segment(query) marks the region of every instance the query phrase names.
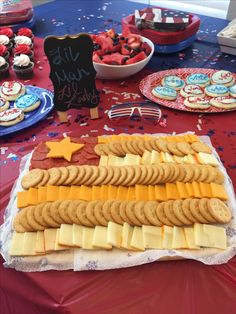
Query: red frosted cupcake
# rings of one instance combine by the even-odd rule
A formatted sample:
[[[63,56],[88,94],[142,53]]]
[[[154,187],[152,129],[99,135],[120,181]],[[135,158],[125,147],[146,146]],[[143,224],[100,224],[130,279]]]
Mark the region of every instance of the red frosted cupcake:
[[[25,44],[20,44],[16,46],[14,50],[14,57],[19,55],[22,54],[28,55],[31,61],[34,61],[34,54],[32,50],[29,48],[31,47]]]
[[[17,36],[24,36],[28,37],[33,41],[34,36],[31,29],[27,28],[20,28],[17,33]]]
[[[25,55],[26,54],[22,54],[13,58],[13,69],[19,79],[30,79],[33,77],[33,73],[34,63],[31,61],[30,60],[29,56]]]
[[[7,78],[9,75],[9,64],[4,58],[0,56],[0,80]]]
[[[7,50],[8,48],[9,53],[11,53],[13,45],[13,44],[10,40],[6,35],[0,35],[0,45],[2,45],[6,46]]]
[[[12,43],[14,38],[14,33],[12,29],[9,27],[3,27],[1,28],[0,29],[0,35],[4,35],[8,37]]]
[[[4,58],[8,63],[9,59],[10,54],[6,46],[4,45],[0,45],[0,56]]]

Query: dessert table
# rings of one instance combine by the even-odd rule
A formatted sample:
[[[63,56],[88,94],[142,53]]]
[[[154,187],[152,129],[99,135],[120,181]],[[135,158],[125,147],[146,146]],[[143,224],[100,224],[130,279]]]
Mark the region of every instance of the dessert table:
[[[66,271],[51,271],[34,273],[20,272],[5,268],[1,258],[1,313],[72,313],[76,312],[87,313],[147,313],[151,312],[166,313],[204,313],[209,312],[230,314],[235,312],[236,304],[236,256],[226,264],[210,266],[195,261],[186,260],[155,262],[130,268],[101,271],[92,270],[80,272]],[[201,24],[196,40],[192,46],[178,53],[164,55],[155,53],[147,67],[138,74],[126,79],[115,81],[97,80],[96,84],[101,96],[98,120],[90,120],[88,109],[69,110],[69,123],[61,125],[54,110],[43,120],[22,131],[0,138],[0,223],[4,218],[4,210],[9,201],[11,189],[15,180],[18,176],[21,158],[42,141],[63,136],[88,136],[109,135],[123,133],[179,133],[191,131],[199,135],[209,135],[236,189],[236,111],[219,114],[201,114],[185,112],[162,107],[162,118],[160,124],[154,125],[132,121],[115,125],[107,118],[106,112],[113,104],[125,102],[144,101],[145,97],[139,92],[139,83],[145,76],[158,71],[176,68],[204,68],[223,69],[236,72],[236,57],[221,53],[217,41],[216,34],[227,25],[228,21],[204,16],[200,16]],[[75,34],[81,32],[95,33],[113,27],[117,32],[121,32],[121,19],[129,14],[133,14],[134,10],[146,7],[145,5],[124,1],[94,1],[58,0],[35,7],[36,22],[35,33],[35,74],[33,79],[22,82],[26,85],[32,85],[53,90],[52,84],[49,78],[49,67],[43,51],[43,38],[48,35]],[[16,79],[13,72],[9,79]]]

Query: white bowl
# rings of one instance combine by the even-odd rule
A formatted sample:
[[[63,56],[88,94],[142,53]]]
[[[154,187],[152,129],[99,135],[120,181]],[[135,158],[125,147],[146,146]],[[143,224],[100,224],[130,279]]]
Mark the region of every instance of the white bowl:
[[[143,60],[133,64],[127,65],[110,65],[92,62],[97,73],[96,78],[103,79],[108,79],[112,80],[121,79],[128,77],[137,73],[143,69],[147,64],[150,60],[154,52],[154,45],[152,41],[145,37],[141,36],[141,38],[142,42],[146,42],[151,48],[151,51],[149,55]]]

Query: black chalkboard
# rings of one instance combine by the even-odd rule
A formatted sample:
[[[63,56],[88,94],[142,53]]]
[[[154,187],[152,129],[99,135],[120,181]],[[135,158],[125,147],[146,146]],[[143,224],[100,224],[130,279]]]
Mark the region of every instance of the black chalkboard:
[[[95,80],[96,72],[94,68],[92,60],[93,48],[93,43],[91,38],[88,34],[83,33],[71,36],[67,35],[62,37],[50,36],[46,37],[44,41],[44,50],[50,65],[50,78],[54,87],[54,103],[56,111],[65,111],[71,108],[80,108],[84,107],[93,108],[97,107],[99,103],[99,93],[96,88]]]

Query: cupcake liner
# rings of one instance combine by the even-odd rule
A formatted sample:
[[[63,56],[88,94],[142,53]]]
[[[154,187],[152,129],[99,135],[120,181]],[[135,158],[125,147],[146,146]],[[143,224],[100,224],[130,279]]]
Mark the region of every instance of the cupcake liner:
[[[1,68],[0,66],[0,80],[4,79],[8,77],[9,77],[9,63],[6,62]]]
[[[33,72],[34,64],[33,62],[29,62],[31,63],[26,67],[13,66],[13,69],[16,75],[19,79],[31,79],[33,76]]]

